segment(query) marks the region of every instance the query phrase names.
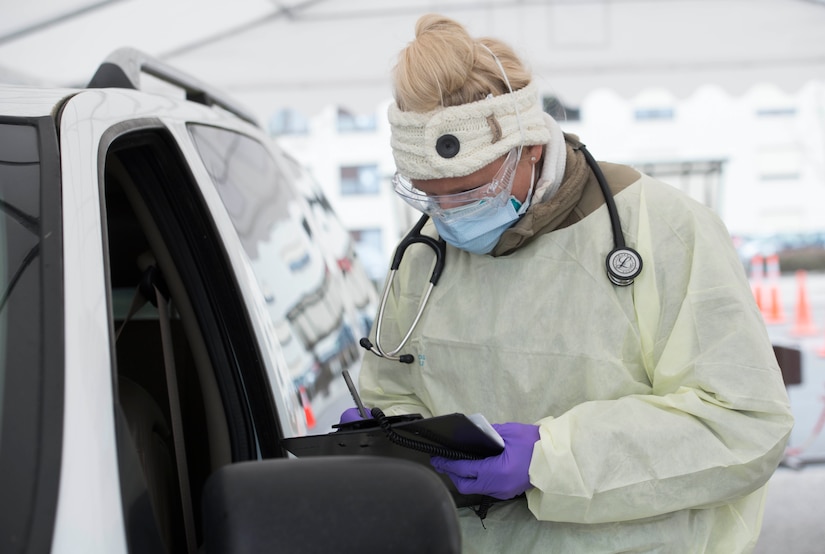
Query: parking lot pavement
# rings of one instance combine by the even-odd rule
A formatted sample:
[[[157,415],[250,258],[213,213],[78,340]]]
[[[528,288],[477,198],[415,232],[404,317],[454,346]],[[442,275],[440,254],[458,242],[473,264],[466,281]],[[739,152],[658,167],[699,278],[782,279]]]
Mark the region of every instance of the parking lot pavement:
[[[807,465],[799,470],[780,467],[770,481],[762,532],[753,554],[822,554],[825,550],[825,526],[822,521],[825,514],[825,464]]]

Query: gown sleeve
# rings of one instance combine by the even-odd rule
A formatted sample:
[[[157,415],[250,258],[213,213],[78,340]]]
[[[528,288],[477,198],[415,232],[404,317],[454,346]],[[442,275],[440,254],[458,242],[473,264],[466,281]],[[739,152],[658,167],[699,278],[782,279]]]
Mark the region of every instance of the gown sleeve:
[[[540,419],[540,440],[535,446],[530,468],[531,489],[527,493],[529,508],[538,519],[579,523],[615,522],[656,516],[688,508],[701,508],[733,502],[764,486],[781,460],[793,421],[784,384],[762,319],[725,226],[712,212],[693,202],[673,202],[668,192],[655,187],[643,188],[637,229],[631,231],[646,266],[633,286],[634,302],[648,377],[652,386],[650,393],[581,403],[559,416]]]

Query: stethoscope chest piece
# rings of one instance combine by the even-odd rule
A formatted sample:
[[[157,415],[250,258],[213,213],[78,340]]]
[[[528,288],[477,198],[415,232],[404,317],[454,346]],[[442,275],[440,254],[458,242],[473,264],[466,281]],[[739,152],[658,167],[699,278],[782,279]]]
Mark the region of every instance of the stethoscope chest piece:
[[[611,191],[601,168],[583,144],[579,144],[575,149],[581,151],[597,180],[603,195],[610,219],[614,241],[614,249],[606,256],[606,270],[609,280],[617,286],[630,286],[642,270],[642,260],[640,254],[631,248],[626,246],[619,219],[618,211]]]
[[[608,277],[615,285],[622,286],[627,286],[633,283],[634,279],[639,275],[642,269],[642,260],[640,255],[634,249],[627,247],[620,247],[611,251],[606,258],[606,266]]]

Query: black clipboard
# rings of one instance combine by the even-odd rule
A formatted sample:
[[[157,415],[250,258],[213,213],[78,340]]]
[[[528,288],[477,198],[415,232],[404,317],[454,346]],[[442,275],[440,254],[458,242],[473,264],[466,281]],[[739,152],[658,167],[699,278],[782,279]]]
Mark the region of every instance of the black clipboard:
[[[327,434],[286,438],[281,441],[285,449],[298,457],[348,455],[388,456],[410,460],[432,468],[429,461],[431,454],[392,441],[376,419],[366,419],[336,426],[337,430]],[[460,452],[477,459],[499,454],[503,449],[501,445],[464,414],[454,413],[430,418],[423,418],[417,414],[387,417],[388,424],[396,434],[406,440],[431,445],[437,449],[443,449],[445,457],[456,457],[453,452]],[[461,495],[447,476],[438,474],[451,492],[457,507],[478,505],[482,497],[477,495]]]

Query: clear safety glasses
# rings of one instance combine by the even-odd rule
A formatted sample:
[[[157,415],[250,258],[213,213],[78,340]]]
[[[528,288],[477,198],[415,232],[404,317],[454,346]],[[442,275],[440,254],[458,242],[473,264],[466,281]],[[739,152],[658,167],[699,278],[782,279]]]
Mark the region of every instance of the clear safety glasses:
[[[489,208],[491,203],[495,205],[502,205],[509,200],[513,185],[514,178],[521,151],[520,146],[510,151],[491,182],[469,190],[458,193],[443,195],[429,195],[416,188],[410,179],[398,173],[394,175],[392,181],[395,192],[410,205],[417,210],[434,218],[449,222],[472,216],[482,209]]]

